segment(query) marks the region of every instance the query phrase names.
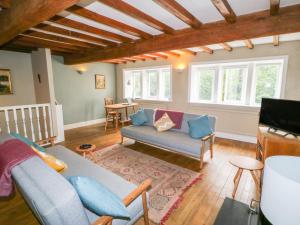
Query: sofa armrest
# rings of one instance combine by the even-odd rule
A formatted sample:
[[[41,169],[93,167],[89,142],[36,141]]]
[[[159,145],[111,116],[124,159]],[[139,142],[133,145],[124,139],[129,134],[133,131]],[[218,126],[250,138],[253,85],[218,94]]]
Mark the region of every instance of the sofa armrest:
[[[54,142],[56,137],[54,136],[52,137],[50,137],[46,139],[45,139],[35,142],[39,145],[49,145],[53,146],[56,144]]]
[[[146,191],[150,188],[152,181],[151,179],[147,179],[135,189],[127,196],[123,199],[123,202],[125,206],[128,206],[129,205],[136,199],[141,195],[142,195],[142,199],[144,214],[144,221],[146,225],[150,224],[149,223],[148,214],[147,200],[146,195]],[[112,224],[112,222],[113,218],[109,216],[101,216],[93,225],[108,225]]]
[[[215,135],[213,132],[212,134],[210,134],[202,138],[201,137],[201,141],[206,141],[210,139],[212,142]]]

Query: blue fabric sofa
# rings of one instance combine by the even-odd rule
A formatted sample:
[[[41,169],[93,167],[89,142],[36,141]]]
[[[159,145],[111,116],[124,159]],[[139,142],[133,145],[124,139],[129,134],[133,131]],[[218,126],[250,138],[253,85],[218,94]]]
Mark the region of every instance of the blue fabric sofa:
[[[33,157],[13,168],[12,172],[13,178],[25,200],[32,210],[41,224],[46,225],[94,225],[107,224],[108,217],[100,217],[87,209],[83,206],[74,188],[65,178],[65,176],[89,176],[99,181],[105,185],[116,194],[123,199],[137,189],[141,191],[141,186],[145,187],[145,183],[138,187],[115,174],[99,166],[77,154],[66,148],[60,145],[45,149],[48,153],[53,155],[62,160],[68,164],[68,169],[62,174],[57,173],[56,171],[49,167],[38,157]],[[114,219],[112,225],[130,225],[135,223],[144,213],[141,194],[137,198],[133,198],[132,203],[127,207],[131,217],[130,221],[118,219]],[[0,144],[14,137],[7,134],[0,134]]]
[[[200,161],[200,170],[203,166],[203,161],[204,153],[208,150],[210,150],[211,158],[213,157],[213,151],[214,133],[208,136],[204,137],[200,139],[194,139],[189,136],[189,127],[187,121],[196,117],[199,117],[199,115],[185,113],[183,117],[182,124],[180,129],[173,129],[163,132],[157,132],[156,128],[153,126],[154,122],[154,116],[155,110],[151,109],[144,109],[148,122],[141,126],[135,126],[133,125],[121,128],[122,141],[123,143],[123,137],[125,137],[136,140],[136,141],[155,146],[164,149],[182,154],[199,159]],[[209,116],[209,121],[212,129],[215,131],[216,118],[212,116]]]

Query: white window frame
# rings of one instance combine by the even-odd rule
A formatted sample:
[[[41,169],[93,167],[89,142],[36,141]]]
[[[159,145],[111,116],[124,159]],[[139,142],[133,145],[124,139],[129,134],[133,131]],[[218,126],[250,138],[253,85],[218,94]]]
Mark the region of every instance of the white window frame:
[[[142,94],[141,98],[136,98],[140,100],[159,101],[163,101],[168,102],[172,101],[172,66],[170,65],[163,65],[161,66],[148,67],[134,68],[129,68],[123,69],[123,98],[125,98],[126,94],[126,86],[125,79],[126,73],[131,73],[136,71],[140,71],[142,74],[142,87]],[[147,90],[148,92],[149,88],[150,84],[148,80],[149,78],[147,72],[147,71],[154,70],[159,71],[158,76],[158,95],[154,97],[148,95]],[[170,95],[169,99],[167,99],[163,97],[162,88],[160,88],[160,84],[162,83],[162,71],[168,69],[170,72]]]
[[[252,58],[231,60],[210,61],[204,62],[194,62],[189,64],[188,92],[188,100],[187,98],[189,104],[199,105],[217,108],[226,108],[231,109],[238,108],[247,110],[253,108],[259,108],[261,104],[253,104],[253,96],[255,96],[254,88],[256,88],[255,79],[255,64],[259,64],[265,62],[269,62],[282,61],[283,65],[280,72],[278,82],[282,83],[280,87],[277,91],[280,93],[276,97],[280,98],[284,98],[285,90],[286,78],[288,62],[288,55],[281,55],[283,56],[260,57],[256,58]],[[245,99],[244,104],[237,104],[225,103],[220,101],[221,97],[222,73],[223,73],[222,68],[228,66],[241,65],[243,64],[249,65],[248,66],[247,84],[245,88]],[[218,72],[215,81],[214,95],[215,97],[212,102],[202,101],[194,101],[191,98],[192,85],[191,84],[193,67],[217,67]]]

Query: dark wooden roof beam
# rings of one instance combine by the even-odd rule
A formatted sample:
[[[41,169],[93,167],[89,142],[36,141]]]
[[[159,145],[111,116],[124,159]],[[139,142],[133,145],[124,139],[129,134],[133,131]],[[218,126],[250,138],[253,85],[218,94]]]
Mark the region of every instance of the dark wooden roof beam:
[[[123,13],[136,19],[156,29],[169,34],[173,34],[175,32],[174,29],[167,25],[154,18],[143,12],[139,10],[127,3],[123,1],[119,0],[97,0],[100,2]]]
[[[110,18],[99,14],[76,5],[73,6],[67,9],[68,12],[72,13],[77,15],[94,21],[108,26],[119,30],[125,33],[142,38],[147,39],[152,37],[153,36],[143,31],[131,26],[126,24]]]
[[[0,8],[5,9],[7,9],[11,7],[11,0],[0,0]]]
[[[280,0],[270,0],[270,15],[271,15],[273,16],[278,14],[280,9]]]
[[[236,22],[236,14],[235,14],[227,0],[211,0],[212,2],[228,23],[232,23]]]
[[[220,43],[220,45],[224,50],[228,51],[232,51],[233,50],[231,46],[229,44],[225,43]]]
[[[251,40],[249,39],[245,40],[244,41],[244,42],[247,48],[249,49],[253,49],[254,47],[254,46]]]
[[[190,12],[177,2],[174,0],[154,0],[155,2],[175,16],[187,24],[194,28],[199,28],[202,24],[197,18],[193,16]]]

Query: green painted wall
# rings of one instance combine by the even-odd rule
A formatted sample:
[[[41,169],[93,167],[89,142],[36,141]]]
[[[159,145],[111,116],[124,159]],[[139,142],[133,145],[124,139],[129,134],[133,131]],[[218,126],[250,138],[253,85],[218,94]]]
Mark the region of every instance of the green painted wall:
[[[58,56],[52,56],[55,93],[57,101],[63,106],[64,120],[64,125],[75,123],[98,119],[105,117],[104,104],[104,97],[111,97],[115,98],[116,90],[116,80],[115,65],[104,63],[95,63],[73,66],[68,66],[63,64],[63,58]],[[106,78],[106,89],[95,89],[95,74],[103,74]],[[76,70],[83,67],[87,71],[80,75]]]
[[[7,95],[0,95],[0,106],[21,105],[32,104],[36,103],[34,86],[33,83],[33,76],[31,59],[31,55],[26,53],[21,53],[17,52],[7,51],[0,50],[0,69],[10,69],[11,71],[12,84],[13,94]]]

